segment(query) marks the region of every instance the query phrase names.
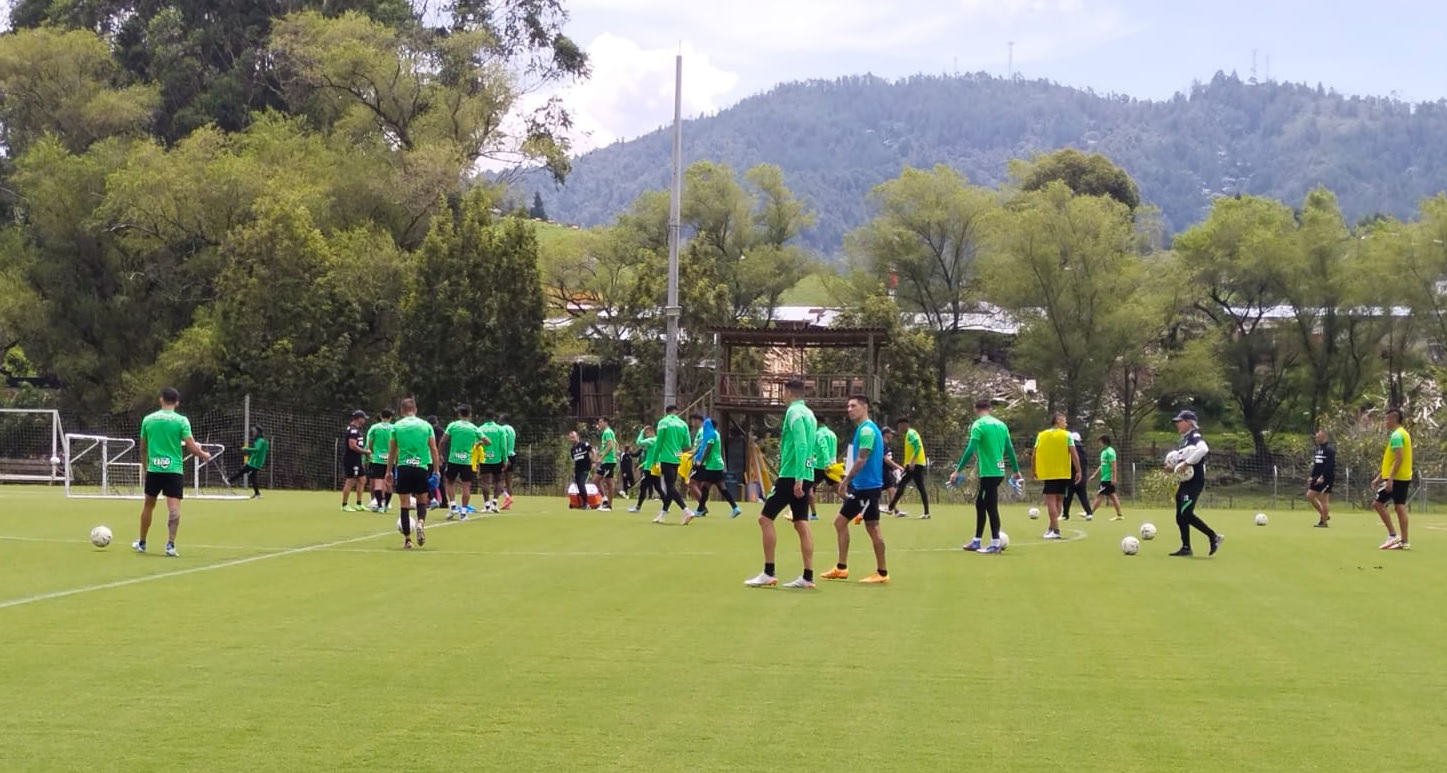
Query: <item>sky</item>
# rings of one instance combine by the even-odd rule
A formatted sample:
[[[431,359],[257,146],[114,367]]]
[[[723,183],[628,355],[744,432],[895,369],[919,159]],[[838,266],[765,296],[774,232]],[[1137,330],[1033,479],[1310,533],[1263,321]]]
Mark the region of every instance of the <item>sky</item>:
[[[1014,41],[1012,66],[1018,75],[1141,98],[1164,99],[1222,71],[1250,78],[1254,49],[1257,78],[1325,85],[1345,94],[1392,95],[1414,102],[1447,98],[1447,81],[1440,79],[1441,36],[1447,28],[1447,2],[1396,0],[1335,4],[1292,0],[814,0],[564,0],[572,18],[565,31],[591,54],[593,77],[558,91],[576,115],[575,150],[582,151],[642,135],[672,122],[675,54],[684,55],[684,115],[690,117],[713,113],[782,82],[868,73],[892,79],[918,73],[983,72],[1004,76],[1010,68],[1010,41]]]

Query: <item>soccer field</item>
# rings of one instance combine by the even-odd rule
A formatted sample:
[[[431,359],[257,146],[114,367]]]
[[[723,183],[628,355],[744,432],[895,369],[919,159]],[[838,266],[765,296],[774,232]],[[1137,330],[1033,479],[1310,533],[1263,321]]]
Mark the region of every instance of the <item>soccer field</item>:
[[[177,558],[163,558],[164,515],[153,529],[150,556],[131,553],[138,503],[66,500],[52,489],[5,488],[0,500],[0,770],[755,771],[1166,771],[1442,770],[1447,763],[1443,580],[1447,522],[1418,517],[1411,552],[1377,551],[1383,532],[1375,516],[1343,508],[1325,531],[1304,510],[1278,511],[1266,528],[1252,525],[1250,512],[1203,512],[1228,538],[1216,558],[1168,558],[1178,543],[1168,511],[1128,512],[1126,521],[1065,522],[1066,542],[1045,544],[1020,505],[1005,511],[1013,546],[1000,557],[959,551],[974,522],[964,507],[938,508],[932,521],[889,519],[890,586],[821,581],[816,590],[746,589],[741,582],[761,569],[754,504],[736,521],[713,514],[685,528],[650,524],[651,513],[569,513],[558,499],[520,499],[511,513],[432,527],[426,548],[403,553],[392,516],[337,512],[337,495],[272,493],[257,501],[187,501]],[[786,522],[780,532],[779,577],[785,582],[799,574],[798,542]],[[1117,544],[1147,519],[1161,535],[1127,558]],[[817,570],[834,563],[833,525],[815,522]],[[851,568],[857,579],[873,567],[866,534],[856,526]],[[102,551],[88,545],[91,525],[112,527],[116,542]]]

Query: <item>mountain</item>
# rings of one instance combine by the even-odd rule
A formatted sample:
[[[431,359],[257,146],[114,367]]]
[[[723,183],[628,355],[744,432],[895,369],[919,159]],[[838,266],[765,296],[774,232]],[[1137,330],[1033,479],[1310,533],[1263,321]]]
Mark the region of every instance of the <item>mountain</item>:
[[[684,122],[684,164],[700,159],[721,161],[740,171],[761,161],[780,165],[792,190],[814,207],[819,222],[802,239],[825,254],[839,254],[844,234],[872,216],[867,196],[872,186],[898,175],[904,166],[952,165],[978,184],[995,185],[1004,180],[1009,159],[1068,146],[1105,153],[1136,179],[1144,199],[1162,209],[1167,230],[1174,233],[1203,218],[1213,196],[1246,193],[1267,195],[1294,203],[1318,183],[1334,190],[1351,220],[1381,214],[1410,217],[1420,199],[1447,188],[1447,101],[1413,104],[1387,98],[1347,96],[1320,87],[1272,82],[1254,84],[1223,73],[1165,101],[1141,100],[1035,81],[987,76],[916,76],[894,82],[869,75],[783,84],[713,115]],[[552,219],[586,226],[609,222],[644,190],[668,188],[672,131],[661,129],[637,139],[597,149],[577,158],[565,186],[557,187],[541,173],[525,173],[512,184],[513,195],[526,203],[539,192]]]

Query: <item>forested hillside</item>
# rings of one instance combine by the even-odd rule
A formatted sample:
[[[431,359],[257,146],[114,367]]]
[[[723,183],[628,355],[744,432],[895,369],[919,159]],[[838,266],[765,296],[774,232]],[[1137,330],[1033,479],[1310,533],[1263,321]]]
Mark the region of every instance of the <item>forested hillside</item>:
[[[685,161],[711,159],[741,170],[762,162],[781,166],[790,188],[817,212],[817,223],[801,236],[805,243],[830,255],[837,252],[847,231],[866,222],[872,214],[867,195],[872,187],[899,174],[904,165],[925,168],[941,163],[960,169],[974,183],[993,185],[1005,180],[1009,159],[1067,146],[1102,152],[1121,165],[1139,184],[1143,200],[1163,210],[1167,231],[1175,233],[1204,218],[1213,196],[1246,192],[1294,202],[1319,183],[1336,192],[1347,217],[1353,221],[1379,212],[1407,218],[1421,199],[1447,188],[1447,100],[1416,105],[1379,97],[1348,97],[1317,87],[1279,83],[1249,84],[1222,73],[1165,103],[1099,94],[1040,81],[1008,80],[981,75],[955,77],[919,76],[896,82],[865,76],[780,85],[720,113],[685,123]],[[565,185],[559,189],[544,173],[522,177],[513,189],[524,204],[540,193],[551,218],[587,225],[609,222],[642,192],[668,186],[671,132],[662,130],[633,141],[617,144],[579,156]]]

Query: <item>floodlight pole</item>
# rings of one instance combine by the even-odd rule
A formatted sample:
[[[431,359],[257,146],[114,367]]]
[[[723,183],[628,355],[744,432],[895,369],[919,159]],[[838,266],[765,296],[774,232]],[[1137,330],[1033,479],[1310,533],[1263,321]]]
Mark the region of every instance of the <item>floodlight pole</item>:
[[[677,404],[677,379],[679,320],[681,309],[679,305],[679,255],[681,236],[681,204],[683,181],[682,156],[682,133],[681,128],[683,59],[680,53],[676,58],[676,71],[672,171],[673,175],[670,206],[667,304],[665,308],[666,328],[664,373],[664,406]]]

